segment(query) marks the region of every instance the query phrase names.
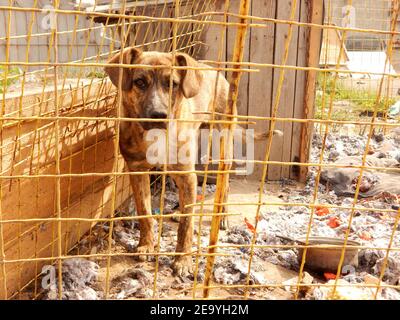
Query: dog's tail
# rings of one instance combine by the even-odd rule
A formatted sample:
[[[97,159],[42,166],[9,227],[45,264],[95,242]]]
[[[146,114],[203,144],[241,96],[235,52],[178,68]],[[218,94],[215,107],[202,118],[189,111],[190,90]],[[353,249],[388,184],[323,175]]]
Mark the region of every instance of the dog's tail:
[[[270,137],[281,137],[283,136],[283,132],[279,130],[273,130],[272,132],[270,131],[263,132],[261,133],[257,133],[251,134],[250,139],[251,138],[255,141],[259,141],[268,140],[272,138]],[[248,139],[249,137],[249,132],[241,126],[236,126],[236,128],[240,130],[242,134],[242,140],[243,144],[246,144],[246,139]]]
[[[258,141],[270,139],[271,137],[271,133],[269,130],[268,132],[260,133],[255,133],[254,136],[254,140]],[[273,130],[272,133],[272,137],[276,136],[279,137],[283,137],[283,132],[279,130]]]
[[[236,125],[235,128],[236,130],[240,130],[241,134],[242,142],[245,145],[247,142],[248,137],[254,141],[261,141],[270,139],[272,137],[281,137],[284,135],[282,131],[278,130],[273,130],[272,132],[268,131],[260,133],[252,133],[251,131],[247,131],[246,129],[239,125]],[[209,129],[209,125],[208,124],[204,124],[200,127],[203,129]]]

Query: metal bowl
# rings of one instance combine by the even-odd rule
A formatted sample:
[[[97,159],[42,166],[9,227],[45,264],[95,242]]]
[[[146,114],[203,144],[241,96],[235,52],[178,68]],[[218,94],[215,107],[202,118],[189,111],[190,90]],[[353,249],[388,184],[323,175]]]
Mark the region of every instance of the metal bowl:
[[[309,237],[309,245],[316,245],[320,247],[307,248],[305,262],[305,266],[310,269],[316,271],[321,271],[326,272],[330,271],[336,273],[339,263],[342,251],[342,248],[338,247],[334,247],[330,248],[330,246],[343,246],[344,240],[334,238],[322,237]],[[358,258],[359,248],[347,248],[346,246],[344,261],[342,267],[349,266],[358,267],[359,262]],[[347,240],[347,246],[361,246],[359,242],[351,240]],[[298,258],[299,263],[301,263],[304,249],[299,247]],[[305,242],[306,238],[300,238],[297,242]]]

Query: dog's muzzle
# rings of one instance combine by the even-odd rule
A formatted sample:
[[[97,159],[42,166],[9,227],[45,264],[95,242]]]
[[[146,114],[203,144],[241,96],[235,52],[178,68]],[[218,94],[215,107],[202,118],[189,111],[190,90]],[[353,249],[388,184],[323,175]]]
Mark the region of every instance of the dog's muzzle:
[[[154,121],[150,122],[144,122],[143,121],[142,126],[145,130],[160,129],[166,129],[168,123],[166,122],[159,122]],[[162,110],[153,110],[149,112],[148,113],[145,117],[149,119],[155,119],[164,120],[168,118],[168,115],[166,111]]]
[[[167,119],[168,115],[166,111],[162,111],[157,110],[150,112],[150,114],[149,115],[151,119]]]

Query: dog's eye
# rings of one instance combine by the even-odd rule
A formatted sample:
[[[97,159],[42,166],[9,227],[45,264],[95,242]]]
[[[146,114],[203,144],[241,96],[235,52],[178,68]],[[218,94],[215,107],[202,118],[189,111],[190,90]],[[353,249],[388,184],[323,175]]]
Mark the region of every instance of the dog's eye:
[[[147,84],[145,80],[141,79],[137,79],[135,82],[135,84],[137,87],[141,89],[145,89],[147,86]]]

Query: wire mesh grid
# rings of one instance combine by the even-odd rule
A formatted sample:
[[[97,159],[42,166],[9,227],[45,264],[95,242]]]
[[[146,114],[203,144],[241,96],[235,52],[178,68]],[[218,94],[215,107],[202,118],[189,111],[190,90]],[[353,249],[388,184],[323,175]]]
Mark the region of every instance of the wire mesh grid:
[[[77,298],[99,297],[103,298],[186,299],[268,298],[278,288],[296,300],[306,298],[305,292],[318,292],[328,299],[346,296],[344,289],[361,290],[357,298],[380,299],[384,290],[399,290],[398,279],[388,281],[388,271],[395,269],[399,247],[398,229],[400,213],[398,194],[384,190],[367,206],[363,197],[375,183],[370,180],[371,172],[388,174],[395,188],[399,165],[369,161],[378,133],[395,135],[399,117],[395,107],[398,79],[395,62],[399,2],[395,1],[334,1],[305,0],[253,2],[249,0],[214,0],[76,1],[73,5],[58,1],[1,1],[2,35],[1,77],[2,111],[1,128],[0,295],[4,299]],[[122,92],[124,78],[119,75],[117,91],[103,71],[111,57],[129,47],[150,51],[171,52],[172,62],[181,51],[207,64],[193,67],[171,64],[171,72],[218,71],[229,80],[229,95],[224,112],[218,112],[214,102],[211,111],[194,113],[194,117],[174,119],[173,76],[169,79],[168,118],[164,120],[126,116]],[[165,163],[159,170],[142,171],[128,170],[119,152],[123,124],[173,122],[189,124],[205,122],[212,128],[220,125],[229,131],[228,137],[222,137],[220,159],[199,169],[174,170]],[[236,124],[267,132],[270,138],[263,142],[255,159],[232,159],[224,157]],[[185,204],[181,211],[166,215],[170,176],[180,177],[194,174],[204,177],[196,201]],[[347,254],[355,251],[380,252],[380,266],[371,281],[343,281],[343,270],[349,268]],[[356,172],[348,202],[323,201],[323,196],[331,193],[328,187],[321,189],[324,173],[330,169],[350,169]],[[130,181],[133,177],[151,177],[151,190],[158,195],[158,209],[145,215],[132,215]],[[284,279],[276,274],[263,275],[257,270],[260,257],[288,250],[299,255],[299,261],[290,266],[292,278]],[[358,146],[358,160],[348,163],[326,160],[334,132],[343,134],[343,127],[348,135],[364,142]],[[299,238],[288,230],[270,230],[265,225],[271,224],[278,211],[304,209],[302,237],[294,242],[280,241],[279,234]],[[279,178],[288,175],[307,182],[308,198],[270,197],[277,187],[267,179],[276,171]],[[254,164],[256,191],[248,197],[247,181],[239,180],[239,197],[228,198],[227,181],[236,173],[231,162]],[[334,271],[325,274],[326,282],[313,273],[314,281],[307,281],[312,250],[331,251],[338,255]],[[133,251],[139,241],[125,232],[146,219],[156,221],[154,250],[146,253]],[[177,228],[171,227],[170,218],[178,218],[195,225],[194,245],[186,252],[175,252]],[[389,231],[381,237],[358,231],[372,229],[355,227],[354,220],[361,215],[366,218],[378,215]],[[273,85],[270,101],[265,105],[259,101],[258,112],[252,112],[252,93],[267,101],[260,86],[252,87],[258,75],[270,73]],[[101,273],[101,283],[87,291],[67,283],[66,278],[84,265],[80,277],[92,281],[92,273]],[[193,274],[187,277],[177,277],[169,273],[173,259],[184,256],[192,258]],[[337,231],[337,244],[315,242],[313,237],[317,220]],[[276,129],[283,129],[285,142],[298,150],[285,159],[285,147],[278,145],[283,155],[275,161]],[[165,69],[165,65],[128,64],[121,57],[113,66],[124,70]],[[267,33],[275,46],[272,60],[263,57],[265,48],[255,46]],[[221,233],[243,231],[247,237],[244,242],[221,241]],[[289,87],[299,93],[291,102],[294,107],[292,115],[284,112]],[[240,225],[222,232],[219,228],[224,216],[240,221]],[[214,175],[216,179],[215,196],[207,202],[207,183]],[[153,262],[137,264],[135,257],[152,257]],[[43,281],[50,272],[52,284],[46,288]],[[119,245],[124,235],[128,237],[128,247]],[[302,50],[293,60],[293,42],[297,42],[296,52]],[[212,134],[205,155],[210,159]],[[320,145],[313,149],[317,135]],[[241,211],[249,213],[243,220]],[[199,118],[207,113],[207,121]]]

